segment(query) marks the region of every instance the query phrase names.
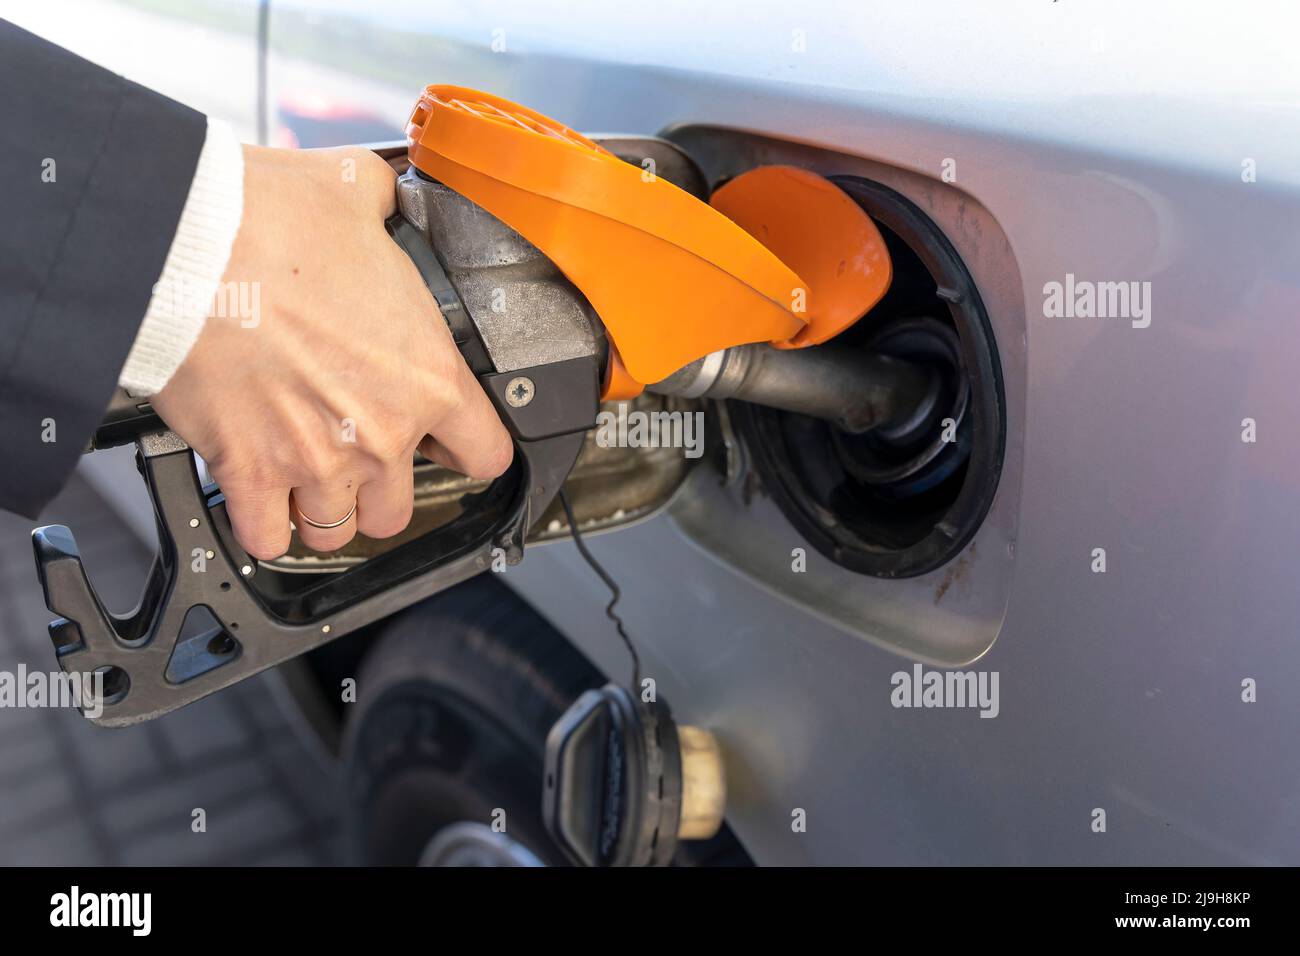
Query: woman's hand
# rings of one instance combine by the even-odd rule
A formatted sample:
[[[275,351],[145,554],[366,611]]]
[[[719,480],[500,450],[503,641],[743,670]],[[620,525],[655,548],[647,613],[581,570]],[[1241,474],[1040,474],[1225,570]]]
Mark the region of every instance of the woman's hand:
[[[201,455],[224,492],[235,535],[252,557],[270,560],[287,550],[292,518],[304,543],[317,551],[337,550],[358,531],[371,537],[393,536],[408,525],[413,507],[412,456],[417,447],[427,458],[475,478],[494,478],[510,466],[513,446],[493,407],[467,367],[416,268],[386,232],[383,221],[395,211],[394,173],[385,161],[363,148],[292,152],[245,146],[244,214],[221,287],[197,344],[152,404],[161,417]],[[342,518],[356,511],[336,528],[315,528]]]

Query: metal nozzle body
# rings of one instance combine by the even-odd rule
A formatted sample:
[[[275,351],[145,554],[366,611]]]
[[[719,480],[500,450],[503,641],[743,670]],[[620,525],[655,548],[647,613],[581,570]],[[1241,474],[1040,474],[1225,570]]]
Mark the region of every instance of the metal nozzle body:
[[[875,429],[886,435],[905,434],[927,419],[941,393],[941,380],[936,370],[884,355],[835,345],[801,349],[778,349],[766,344],[747,344],[711,353],[647,388],[651,392],[689,397],[734,398],[828,420],[855,434]]]

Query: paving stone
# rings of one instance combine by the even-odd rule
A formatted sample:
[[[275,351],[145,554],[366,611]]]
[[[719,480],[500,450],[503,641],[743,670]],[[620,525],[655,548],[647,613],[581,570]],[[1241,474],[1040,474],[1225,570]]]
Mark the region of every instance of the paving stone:
[[[216,754],[246,749],[252,742],[243,725],[223,693],[219,693],[155,719],[154,723],[162,732],[172,753],[186,766],[197,763]]]
[[[7,840],[26,830],[51,825],[61,817],[72,814],[76,808],[76,793],[66,765],[58,763],[53,766],[5,781],[3,798],[0,802],[0,864],[4,863],[4,845]]]
[[[0,864],[230,864],[246,862],[295,865],[342,862],[332,779],[306,748],[275,699],[271,682],[255,679],[147,724],[115,730],[89,726],[73,711],[0,708]],[[134,605],[149,567],[150,554],[76,474],[38,523],[63,523],[74,527],[91,578],[108,606],[119,611]],[[52,670],[57,667],[45,628],[49,618],[31,560],[30,521],[0,512],[0,669],[15,670],[20,661],[30,669]],[[198,806],[208,811],[208,832],[193,834],[191,811]]]
[[[252,866],[278,867],[304,867],[320,865],[319,855],[306,846],[296,845],[285,849],[277,849],[269,855],[255,857],[249,861]]]
[[[66,745],[81,768],[89,785],[97,792],[114,792],[126,786],[143,783],[158,776],[164,768],[157,754],[149,742],[147,727],[135,726],[124,728],[100,728],[83,720],[80,726],[72,727],[66,735]]]
[[[63,756],[57,742],[49,733],[39,733],[40,728],[32,728],[36,731],[0,736],[0,801],[3,801],[8,783],[18,778],[57,769],[57,764]],[[39,710],[31,712],[43,713]]]
[[[43,710],[28,708],[0,708],[0,747],[4,746],[5,740],[34,733],[44,736],[40,723],[49,712]],[[7,669],[1,663],[0,669]]]
[[[285,692],[274,683],[274,678],[264,673],[231,688],[231,699],[263,736],[268,737],[291,734],[295,732],[289,725],[284,710],[276,698],[276,694]]]
[[[128,865],[165,863],[179,855],[196,862],[213,863],[236,863],[256,855],[265,847],[301,843],[300,834],[306,829],[283,801],[258,798],[253,794],[249,799],[208,808],[205,832],[195,833],[188,822],[183,828],[159,830],[128,842],[123,851],[123,862]]]
[[[197,770],[179,773],[169,771],[100,803],[98,813],[105,827],[115,840],[126,840],[154,830],[189,831],[193,809],[202,808],[210,815],[232,805],[255,799],[273,803],[276,798],[270,775],[256,760],[245,758],[220,763]]]
[[[118,848],[115,863],[125,866],[192,866],[217,864],[222,851],[219,841],[210,833],[194,833],[188,827],[178,830],[159,831],[130,840]]]
[[[268,752],[268,759],[273,766],[279,785],[278,792],[294,806],[302,819],[314,825],[320,825],[334,820],[338,812],[338,782],[335,776],[322,771],[315,759],[306,754],[296,740],[285,740]]]
[[[75,817],[69,817],[63,824],[36,832],[21,833],[9,839],[0,841],[0,862],[7,866],[86,866],[101,865],[107,862],[99,851],[92,834],[85,822]]]

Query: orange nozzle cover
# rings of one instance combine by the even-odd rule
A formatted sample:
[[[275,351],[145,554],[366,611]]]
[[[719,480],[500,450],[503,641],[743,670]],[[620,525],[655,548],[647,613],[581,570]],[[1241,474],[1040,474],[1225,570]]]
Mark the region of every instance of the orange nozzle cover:
[[[610,376],[606,389],[633,394],[708,353],[744,343],[795,340],[807,323],[794,309],[804,282],[759,240],[718,211],[662,179],[617,157],[560,123],[499,97],[461,87],[432,85],[419,97],[406,130],[411,164],[489,211],[534,244],[584,293],[603,322],[621,363],[621,373]]]
[[[606,375],[601,394],[602,400],[625,400],[635,398],[643,392],[645,385],[633,379],[624,366],[616,346],[611,342],[609,346],[609,356],[606,369]]]
[[[824,343],[855,323],[885,295],[892,278],[892,264],[882,236],[876,226],[856,202],[832,182],[812,172],[793,166],[762,166],[735,177],[713,193],[710,204],[755,237],[807,281],[806,326],[788,340],[772,342],[777,348],[799,348]]]

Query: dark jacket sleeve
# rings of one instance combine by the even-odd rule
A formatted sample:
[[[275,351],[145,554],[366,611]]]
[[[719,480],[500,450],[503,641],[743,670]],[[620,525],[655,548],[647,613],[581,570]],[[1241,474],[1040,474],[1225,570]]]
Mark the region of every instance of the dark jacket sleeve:
[[[0,507],[34,518],[63,485],[104,413],[159,276],[189,190],[206,133],[204,116],[0,20]]]

